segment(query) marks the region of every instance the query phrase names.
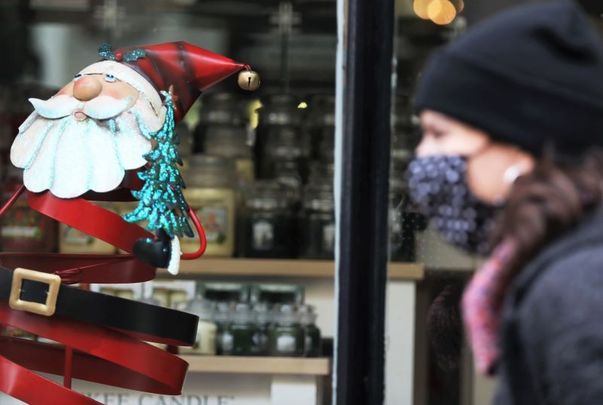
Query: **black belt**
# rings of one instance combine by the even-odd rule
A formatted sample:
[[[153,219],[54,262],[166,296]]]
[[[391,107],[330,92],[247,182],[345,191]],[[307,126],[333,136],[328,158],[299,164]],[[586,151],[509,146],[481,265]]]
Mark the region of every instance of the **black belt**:
[[[56,316],[124,331],[143,340],[174,345],[193,345],[196,339],[198,317],[188,313],[81,289],[61,284],[61,280],[58,275],[23,269],[12,270],[0,266],[0,300],[8,301],[11,308],[46,316]]]

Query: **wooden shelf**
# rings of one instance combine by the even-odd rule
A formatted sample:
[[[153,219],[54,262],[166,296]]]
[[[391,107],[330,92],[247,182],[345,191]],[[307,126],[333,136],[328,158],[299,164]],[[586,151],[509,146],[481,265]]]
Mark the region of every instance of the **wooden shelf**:
[[[180,267],[180,275],[185,276],[235,276],[258,277],[278,277],[289,278],[293,277],[310,278],[334,278],[334,261],[326,261],[294,259],[288,260],[272,259],[202,258],[194,261],[182,261]],[[393,263],[389,264],[389,278],[395,280],[421,280],[424,275],[424,265],[417,263]]]
[[[221,356],[183,355],[180,357],[189,363],[189,372],[210,373],[245,374],[269,374],[304,375],[325,376],[330,374],[330,359],[326,358],[299,358],[277,357],[255,357]]]

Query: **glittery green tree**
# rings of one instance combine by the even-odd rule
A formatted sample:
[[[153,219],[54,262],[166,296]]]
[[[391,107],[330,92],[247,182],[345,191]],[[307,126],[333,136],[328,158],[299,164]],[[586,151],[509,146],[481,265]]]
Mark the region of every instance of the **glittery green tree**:
[[[188,206],[181,191],[185,186],[178,167],[181,161],[177,147],[179,142],[174,131],[175,126],[173,101],[170,94],[162,91],[161,93],[165,98],[165,103],[167,111],[165,121],[161,129],[148,135],[152,139],[157,142],[157,146],[143,157],[151,164],[149,170],[138,172],[138,177],[145,182],[141,190],[131,192],[139,202],[135,210],[125,215],[124,219],[129,222],[148,221],[147,229],[151,231],[164,230],[170,237],[187,235],[192,237],[193,233],[187,214]]]

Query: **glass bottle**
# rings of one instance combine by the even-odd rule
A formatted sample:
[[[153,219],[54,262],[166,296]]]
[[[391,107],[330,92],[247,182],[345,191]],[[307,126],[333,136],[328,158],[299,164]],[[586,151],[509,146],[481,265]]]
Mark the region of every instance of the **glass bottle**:
[[[232,333],[233,341],[233,347],[232,354],[240,356],[248,356],[252,354],[253,338],[256,330],[253,324],[253,316],[249,304],[245,303],[239,303],[235,305],[235,310],[232,317],[232,323],[230,329]]]
[[[300,321],[304,334],[304,357],[317,357],[321,355],[321,334],[320,330],[315,324],[317,317],[314,306],[309,305],[303,305],[298,308],[300,315]]]
[[[207,240],[206,256],[216,256],[229,257],[233,255],[235,243],[235,209],[236,203],[234,185],[234,165],[232,161],[221,157],[205,155],[193,155],[190,160],[190,168],[185,179],[187,187],[184,191],[184,195],[189,204],[196,212],[204,228]],[[181,241],[182,251],[187,252],[196,250],[198,246],[198,235],[193,238],[183,238]]]
[[[332,184],[330,182],[317,182],[306,185],[303,203],[303,209],[300,228],[302,240],[301,243],[302,249],[301,256],[306,258],[319,259],[330,259],[334,258],[335,230],[334,201]]]
[[[276,325],[271,329],[270,342],[270,353],[274,356],[293,357],[302,356],[304,352],[304,339],[303,330],[299,323],[299,317],[293,305],[285,304],[279,306],[276,318]]]
[[[251,353],[252,355],[261,356],[269,355],[269,329],[273,320],[272,311],[267,303],[256,303],[253,307],[253,312],[255,324],[255,329],[252,340]]]
[[[296,233],[296,225],[295,216],[286,190],[274,182],[266,181],[259,181],[250,186],[244,196],[244,206],[240,217],[239,230],[239,255],[243,257],[262,258],[290,258],[295,257],[297,244],[295,237]]]
[[[214,319],[215,304],[208,300],[204,300],[199,294],[196,297],[186,303],[184,310],[199,317],[199,322],[197,330],[197,338],[193,347],[184,347],[180,349],[180,353],[185,353],[207,355],[216,355],[216,345],[217,325]]]
[[[217,353],[221,355],[232,355],[233,351],[234,341],[231,328],[232,316],[232,308],[229,302],[218,302],[216,305],[214,318],[217,326],[216,343]]]

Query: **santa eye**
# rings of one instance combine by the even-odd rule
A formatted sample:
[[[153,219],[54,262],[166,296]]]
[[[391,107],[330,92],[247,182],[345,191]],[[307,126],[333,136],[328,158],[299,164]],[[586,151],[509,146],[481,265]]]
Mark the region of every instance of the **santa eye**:
[[[77,73],[79,74],[75,74],[74,77],[74,81],[79,79],[82,75],[81,73]]]
[[[117,80],[115,76],[111,74],[105,74],[104,78],[106,82],[115,82]]]

